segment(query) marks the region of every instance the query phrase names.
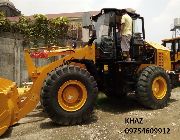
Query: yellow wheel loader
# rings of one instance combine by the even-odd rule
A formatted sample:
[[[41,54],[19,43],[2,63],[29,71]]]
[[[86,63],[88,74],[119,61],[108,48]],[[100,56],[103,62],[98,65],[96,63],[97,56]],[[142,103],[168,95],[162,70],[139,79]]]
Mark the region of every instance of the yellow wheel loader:
[[[124,9],[105,8],[101,10],[99,14],[91,17],[91,23],[83,27],[88,30],[89,41],[87,41],[79,48],[74,44],[72,49],[48,48],[43,50],[25,50],[25,57],[28,73],[32,81],[32,84],[23,88],[17,88],[16,84],[11,81],[0,77],[0,136],[11,126],[17,123],[20,119],[24,117],[36,107],[39,101],[40,101],[43,108],[50,118],[56,123],[63,125],[70,125],[79,124],[89,119],[93,111],[94,104],[96,100],[98,89],[104,92],[109,97],[121,98],[128,93],[135,93],[139,102],[147,108],[158,109],[167,106],[171,94],[171,90],[175,85],[173,81],[179,82],[179,71],[177,71],[171,62],[171,53],[169,49],[156,43],[145,41],[144,19],[138,13]],[[124,11],[128,13],[133,20],[133,34],[130,44],[131,46],[130,51],[131,61],[126,61],[126,56],[124,56],[121,47],[121,29],[120,27],[122,14]],[[33,62],[32,58],[47,58],[60,55],[62,58],[42,67],[36,67]]]
[[[162,45],[170,49],[170,53],[171,61],[174,70],[175,68],[176,72],[178,70],[180,70],[180,37],[175,37],[177,38],[165,39],[161,41],[163,42]]]
[[[170,49],[171,64],[172,68],[176,73],[180,73],[180,37],[175,37],[177,38],[166,39],[162,40],[162,45]],[[180,86],[180,76],[178,77],[174,75],[171,76],[174,76],[173,80],[171,81],[173,86]]]

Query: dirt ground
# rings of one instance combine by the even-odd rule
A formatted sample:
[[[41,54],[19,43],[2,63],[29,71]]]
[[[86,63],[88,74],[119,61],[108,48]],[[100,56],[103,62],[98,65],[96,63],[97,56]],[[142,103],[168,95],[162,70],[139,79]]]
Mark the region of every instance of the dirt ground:
[[[97,101],[97,103],[94,115],[90,121],[85,124],[81,125],[64,127],[57,125],[51,122],[51,121],[42,110],[41,108],[38,108],[32,112],[25,118],[20,121],[16,126],[10,128],[5,135],[1,138],[5,139],[20,140],[47,140],[51,139],[68,140],[76,140],[80,139],[85,140],[103,140],[107,139],[122,140],[154,140],[176,140],[180,139],[180,88],[176,88],[178,89],[173,90],[170,102],[168,106],[163,109],[157,110],[148,110],[138,104],[135,98],[131,96],[124,100],[112,101],[108,100],[105,96],[101,95]],[[144,134],[142,131],[141,134],[136,133],[134,134],[127,134],[124,132],[125,128],[167,128],[164,130],[170,129],[169,134],[158,134],[160,133]],[[125,124],[125,118],[143,118],[142,124]]]

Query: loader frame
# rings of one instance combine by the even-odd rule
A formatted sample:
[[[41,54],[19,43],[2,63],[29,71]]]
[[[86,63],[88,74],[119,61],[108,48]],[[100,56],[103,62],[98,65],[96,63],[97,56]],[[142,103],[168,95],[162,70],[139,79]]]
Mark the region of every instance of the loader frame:
[[[40,95],[42,86],[44,81],[48,74],[49,73],[59,67],[62,67],[63,65],[67,65],[76,60],[76,61],[81,60],[81,61],[86,60],[90,60],[95,63],[95,47],[94,45],[90,46],[85,46],[85,47],[73,50],[74,49],[64,49],[56,47],[57,48],[54,47],[51,49],[48,48],[43,51],[44,52],[32,49],[26,49],[24,55],[27,67],[28,74],[32,81],[32,85],[28,87],[21,88],[17,88],[16,84],[13,82],[9,80],[2,78],[0,78],[0,83],[3,83],[3,85],[0,85],[0,94],[1,100],[2,98],[4,102],[0,102],[0,107],[2,108],[0,111],[0,135],[2,135],[8,128],[8,127],[13,125],[17,123],[20,119],[24,117],[30,112],[35,109],[40,100]],[[47,65],[40,67],[36,67],[34,63],[32,58],[46,58],[53,57],[56,56],[62,56],[62,58],[55,61]]]

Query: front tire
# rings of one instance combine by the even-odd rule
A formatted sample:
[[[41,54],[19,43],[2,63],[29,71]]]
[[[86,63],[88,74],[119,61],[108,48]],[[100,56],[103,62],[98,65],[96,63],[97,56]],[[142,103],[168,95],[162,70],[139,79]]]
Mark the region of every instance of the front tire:
[[[60,67],[51,72],[47,78],[46,79],[43,86],[41,96],[41,100],[43,107],[45,111],[52,120],[56,123],[63,125],[70,125],[79,124],[89,119],[93,111],[94,104],[96,100],[98,91],[97,84],[93,76],[91,76],[89,72],[85,69],[81,68],[77,66],[69,65],[71,66],[65,65],[67,66]]]
[[[142,71],[139,77],[137,85],[137,90],[136,94],[139,102],[143,105],[148,108],[154,109],[158,109],[163,108],[167,105],[171,95],[171,88],[169,75],[167,74],[163,68],[156,66],[149,66]]]

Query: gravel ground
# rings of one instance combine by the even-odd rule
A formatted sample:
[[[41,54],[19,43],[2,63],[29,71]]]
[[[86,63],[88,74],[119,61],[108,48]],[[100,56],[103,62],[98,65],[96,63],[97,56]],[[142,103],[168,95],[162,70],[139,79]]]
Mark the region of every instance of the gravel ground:
[[[107,139],[122,140],[155,140],[169,140],[176,140],[180,139],[180,92],[180,88],[176,88],[178,89],[173,90],[170,102],[168,106],[163,109],[157,110],[149,110],[145,109],[139,104],[137,102],[134,97],[129,97],[123,100],[113,101],[108,100],[105,96],[101,95],[97,101],[97,103],[94,115],[88,123],[82,125],[63,127],[55,124],[51,122],[51,121],[42,110],[42,109],[38,107],[25,118],[21,120],[18,124],[10,128],[5,135],[3,135],[2,139],[23,140],[48,140],[52,139],[69,140],[76,140],[80,139],[85,140],[103,140]],[[133,134],[127,134],[124,132],[125,128],[170,128],[170,134],[144,134],[143,132],[140,134],[137,133]],[[143,118],[143,124],[125,124],[125,118]]]

